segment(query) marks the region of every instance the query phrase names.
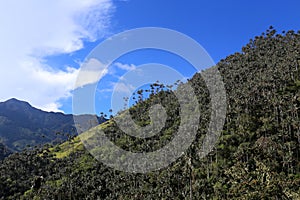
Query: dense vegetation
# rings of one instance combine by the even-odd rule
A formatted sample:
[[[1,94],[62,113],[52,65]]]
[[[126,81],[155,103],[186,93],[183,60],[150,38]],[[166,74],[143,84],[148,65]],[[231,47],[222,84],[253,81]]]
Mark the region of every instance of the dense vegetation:
[[[4,159],[6,157],[10,154],[13,153],[8,149],[9,148],[4,145],[5,144],[0,143],[0,160]]]
[[[75,128],[73,119],[73,115],[66,115],[62,113],[46,112],[32,107],[29,103],[15,99],[11,99],[4,102],[0,102],[0,141],[12,151],[20,151],[24,149],[47,143],[58,143],[67,139],[67,134],[75,134],[76,129]],[[106,120],[98,117],[98,121],[91,123],[86,123],[88,127],[84,127],[84,130],[86,130],[101,123]],[[87,115],[81,115],[82,121],[88,121],[90,117],[91,119],[94,117]]]
[[[85,148],[78,137],[57,146],[47,146],[34,150],[11,155],[0,163],[0,196],[4,199],[142,199],[300,199],[300,122],[299,118],[300,94],[300,32],[296,33],[292,31],[280,34],[271,28],[265,34],[256,37],[243,47],[241,53],[236,53],[219,62],[217,66],[223,78],[227,94],[227,109],[226,122],[221,136],[218,143],[210,154],[202,159],[198,156],[210,117],[210,100],[208,91],[200,74],[196,74],[190,81],[194,88],[201,106],[201,118],[197,138],[186,153],[167,168],[146,174],[137,174],[121,172],[105,166],[93,158]],[[125,149],[133,151],[152,151],[161,147],[171,140],[178,127],[178,102],[174,101],[173,92],[165,90],[158,91],[155,95],[151,95],[148,100],[140,101],[129,110],[136,122],[141,125],[148,124],[150,119],[146,109],[159,100],[166,108],[168,116],[167,123],[160,134],[148,139],[142,140],[126,135],[119,130],[113,119],[89,131],[89,133],[96,132],[100,128],[104,129],[107,136],[119,146]],[[41,188],[35,190],[30,188],[35,178],[42,175],[44,177]]]

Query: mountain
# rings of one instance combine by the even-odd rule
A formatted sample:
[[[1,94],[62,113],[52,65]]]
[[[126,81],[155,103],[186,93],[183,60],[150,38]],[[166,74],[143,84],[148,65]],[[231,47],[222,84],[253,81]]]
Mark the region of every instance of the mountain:
[[[140,139],[126,134],[119,129],[115,121],[116,117],[123,117],[122,113],[114,118],[88,131],[81,134],[82,138],[76,137],[62,144],[40,148],[11,155],[0,163],[0,199],[48,199],[288,199],[300,199],[300,127],[300,32],[289,31],[283,34],[277,34],[274,29],[270,29],[264,34],[253,39],[239,52],[229,56],[222,60],[216,65],[224,81],[227,97],[227,110],[225,124],[218,142],[210,153],[206,157],[201,157],[202,143],[205,137],[211,116],[209,91],[202,76],[198,73],[189,81],[193,87],[198,98],[201,116],[197,135],[195,140],[188,150],[181,157],[167,167],[153,172],[143,173],[127,173],[108,167],[95,159],[89,152],[98,153],[99,147],[89,145],[90,152],[85,147],[83,142],[91,140],[97,142],[99,130],[104,130],[106,136],[118,146],[126,150],[134,152],[151,152],[159,149],[171,141],[177,131],[181,120],[179,116],[179,102],[175,100],[173,92],[164,90],[151,95],[149,99],[140,102],[129,109],[133,119],[136,123],[143,126],[151,122],[147,112],[152,105],[160,101],[164,107],[168,116],[165,125],[159,134],[146,139]],[[44,178],[39,189],[31,189],[32,182],[42,174]],[[114,152],[107,151],[103,158],[112,156]],[[132,163],[124,157],[123,161],[128,164]]]
[[[11,154],[13,153],[4,145],[5,144],[0,143],[0,160],[4,159],[6,157]]]
[[[67,134],[73,135],[77,134],[74,124],[73,115],[70,114],[66,115],[62,113],[46,112],[36,108],[32,107],[29,103],[15,99],[14,98],[0,103],[0,142],[7,146],[10,151],[20,151],[29,146],[33,147],[42,144],[51,142],[58,143],[62,141],[67,139]],[[80,116],[76,116],[85,121],[91,120],[91,123],[83,123],[86,125],[81,129],[84,131],[105,121],[105,119],[99,117],[95,118],[99,121],[92,120],[96,117],[92,115],[82,115]]]

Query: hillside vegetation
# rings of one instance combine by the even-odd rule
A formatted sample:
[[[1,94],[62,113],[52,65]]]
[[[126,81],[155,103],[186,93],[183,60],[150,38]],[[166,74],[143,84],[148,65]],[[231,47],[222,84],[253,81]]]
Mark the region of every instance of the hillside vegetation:
[[[4,159],[6,157],[10,154],[13,153],[7,148],[9,147],[7,147],[2,143],[0,143],[0,160]]]
[[[0,163],[0,199],[133,199],[300,199],[300,122],[299,118],[300,96],[300,32],[289,31],[280,35],[271,28],[265,33],[255,38],[242,48],[242,52],[233,54],[222,60],[216,65],[222,76],[225,85],[227,96],[227,108],[226,121],[220,138],[213,151],[203,158],[199,156],[201,146],[210,118],[210,100],[208,90],[200,74],[195,74],[190,81],[197,95],[200,106],[201,115],[197,138],[183,156],[166,168],[145,174],[121,172],[108,167],[101,163],[96,161],[85,148],[81,140],[77,136],[65,143],[55,146],[46,146],[42,148],[11,155]],[[117,126],[113,119],[83,134],[95,134],[99,129],[103,129],[108,137],[118,146],[134,152],[153,151],[160,148],[172,140],[180,123],[178,103],[175,99],[172,91],[160,90],[156,94],[150,95],[149,99],[139,102],[129,109],[136,123],[142,126],[151,123],[147,112],[153,103],[160,102],[166,107],[167,122],[160,134],[147,139],[138,139],[123,133]],[[38,189],[30,189],[36,176],[44,176],[42,186]]]

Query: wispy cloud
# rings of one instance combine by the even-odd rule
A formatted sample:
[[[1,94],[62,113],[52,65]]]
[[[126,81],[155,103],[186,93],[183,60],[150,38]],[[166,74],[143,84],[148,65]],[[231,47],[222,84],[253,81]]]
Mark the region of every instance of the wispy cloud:
[[[129,91],[130,85],[127,85],[123,83],[120,83],[126,81],[123,76],[125,70],[125,74],[130,71],[134,70],[137,71],[138,69],[136,65],[132,64],[128,64],[117,62],[115,63],[113,63],[110,67],[103,69],[103,76],[100,76],[100,78],[107,74],[111,77],[109,80],[109,82],[104,84],[105,86],[104,88],[102,84],[102,89],[98,89],[97,92],[102,93],[112,92],[114,91],[128,93]],[[111,81],[114,80],[116,81]]]
[[[118,83],[116,83],[114,88],[114,92],[121,93],[124,95],[131,96],[132,92],[136,89],[133,85],[124,83],[122,82]]]
[[[127,71],[135,70],[136,68],[137,67],[133,64],[125,64],[118,62],[114,64],[114,65],[120,69]]]
[[[74,89],[90,84],[97,83],[99,79],[100,79],[108,73],[107,65],[106,65],[102,63],[99,60],[92,58],[86,62],[80,70],[78,74],[78,75]]]
[[[1,90],[0,102],[12,97],[28,101],[35,106],[44,110],[59,111],[59,99],[69,97],[74,86],[79,70],[70,66],[63,68],[54,70],[51,66],[46,65],[43,59],[45,56],[69,53],[84,48],[84,41],[93,41],[106,35],[109,31],[111,16],[114,10],[114,6],[111,0],[54,0],[38,1],[34,0],[22,1],[12,0],[10,1],[2,1],[0,9],[0,52],[1,56],[0,63],[0,92]]]

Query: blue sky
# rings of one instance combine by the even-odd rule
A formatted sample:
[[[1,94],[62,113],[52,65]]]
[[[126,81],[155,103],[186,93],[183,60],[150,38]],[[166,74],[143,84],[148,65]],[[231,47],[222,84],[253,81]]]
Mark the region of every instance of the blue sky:
[[[72,93],[80,65],[91,50],[108,37],[126,30],[143,27],[160,27],[172,29],[187,35],[202,45],[216,63],[221,59],[239,50],[251,39],[265,31],[271,24],[279,33],[283,30],[300,30],[300,2],[295,0],[289,1],[236,1],[166,0],[89,0],[85,1],[77,0],[64,0],[60,1],[48,0],[42,1],[29,0],[25,3],[15,0],[2,2],[0,8],[0,26],[2,26],[0,33],[0,52],[2,56],[0,63],[0,88],[1,92],[0,101],[4,101],[13,97],[30,102],[34,106],[49,111],[62,111],[66,113],[72,113]],[[96,103],[96,113],[109,111],[110,105],[110,95],[114,85],[120,76],[142,64],[153,62],[169,65],[179,70],[189,78],[194,72],[187,62],[166,52],[151,50],[146,50],[122,56],[109,68],[109,72],[103,79],[97,90],[95,98]]]
[[[300,24],[300,13],[298,10],[300,3],[299,1],[260,1],[256,0],[252,1],[243,1],[235,0],[225,1],[213,0],[209,1],[193,0],[184,1],[176,0],[146,0],[144,1],[136,0],[125,2],[118,2],[115,17],[116,31],[120,31],[132,28],[146,26],[155,26],[164,27],[176,30],[188,35],[198,41],[209,53],[216,62],[228,55],[237,51],[240,51],[241,47],[247,43],[249,39],[264,32],[271,24],[278,30],[288,30],[292,29],[299,30]]]

